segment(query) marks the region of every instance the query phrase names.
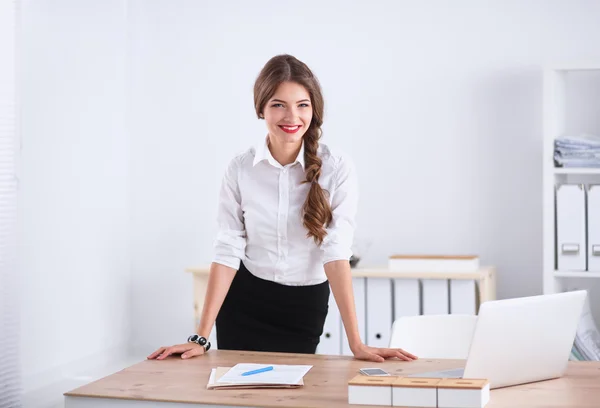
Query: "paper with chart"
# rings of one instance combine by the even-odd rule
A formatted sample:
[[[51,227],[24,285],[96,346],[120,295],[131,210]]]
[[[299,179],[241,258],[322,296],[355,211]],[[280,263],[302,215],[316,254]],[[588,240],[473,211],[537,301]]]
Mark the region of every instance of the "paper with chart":
[[[249,364],[238,364],[230,369],[227,373],[220,378],[216,383],[245,384],[254,384],[258,383],[263,384],[297,384],[312,367],[311,365],[286,365],[264,364]],[[272,366],[273,370],[247,376],[242,376],[242,373],[263,368],[267,366]]]

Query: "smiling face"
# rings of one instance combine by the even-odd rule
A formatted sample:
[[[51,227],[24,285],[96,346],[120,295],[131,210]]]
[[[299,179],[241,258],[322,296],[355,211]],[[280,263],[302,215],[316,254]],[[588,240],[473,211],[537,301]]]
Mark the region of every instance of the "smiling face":
[[[303,136],[311,124],[313,114],[312,105],[309,93],[303,86],[293,82],[283,82],[278,87],[275,93],[267,102],[264,107],[263,112],[269,134],[269,139],[276,144],[288,143],[299,144]]]

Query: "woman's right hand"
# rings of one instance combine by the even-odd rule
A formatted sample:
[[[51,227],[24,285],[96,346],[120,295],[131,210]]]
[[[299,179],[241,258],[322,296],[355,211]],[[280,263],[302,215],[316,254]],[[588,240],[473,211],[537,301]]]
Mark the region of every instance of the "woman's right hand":
[[[204,347],[199,345],[200,344],[190,342],[190,343],[181,344],[168,347],[162,347],[158,349],[146,358],[151,359],[162,360],[169,356],[169,355],[180,354],[182,359],[187,359],[195,356],[199,356],[205,353]]]

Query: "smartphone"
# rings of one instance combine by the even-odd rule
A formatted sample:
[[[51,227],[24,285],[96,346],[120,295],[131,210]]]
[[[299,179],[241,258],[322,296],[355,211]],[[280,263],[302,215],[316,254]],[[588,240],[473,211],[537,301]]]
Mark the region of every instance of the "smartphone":
[[[379,368],[363,368],[358,371],[362,374],[369,376],[389,376],[390,374],[383,370]]]

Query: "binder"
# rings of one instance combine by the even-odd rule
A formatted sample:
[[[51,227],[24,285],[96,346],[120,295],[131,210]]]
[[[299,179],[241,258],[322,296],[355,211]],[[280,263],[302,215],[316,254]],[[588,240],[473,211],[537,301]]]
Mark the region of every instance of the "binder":
[[[366,344],[366,291],[365,278],[353,278],[353,288],[358,328],[362,342]],[[353,354],[350,349],[347,337],[343,323],[341,327],[342,339],[342,354],[345,355],[352,356]]]
[[[420,311],[421,297],[419,281],[418,279],[394,279],[394,320],[404,316],[413,316],[420,315]]]
[[[388,347],[391,333],[392,319],[392,280],[385,278],[366,278],[367,296],[366,300],[367,306],[367,345],[375,347]]]
[[[446,279],[426,279],[422,281],[423,295],[423,315],[440,314],[449,314],[448,282]]]
[[[556,212],[557,244],[556,248],[558,269],[562,271],[582,271],[586,270],[587,257],[586,251],[585,215],[585,192],[583,186],[578,184],[564,184],[557,186],[556,192]]]
[[[209,336],[208,341],[210,341],[211,345],[211,349],[218,349],[217,337],[217,333],[216,324],[214,324]]]
[[[588,187],[587,198],[587,231],[588,235],[587,250],[587,260],[588,258],[587,270],[596,272],[600,271],[600,185],[591,185]]]
[[[328,305],[329,307],[319,344],[316,353],[318,354],[337,355],[341,355],[341,319],[338,307],[330,287],[330,293]]]
[[[467,314],[476,315],[476,287],[475,280],[466,280],[454,279],[450,281],[450,314]]]

